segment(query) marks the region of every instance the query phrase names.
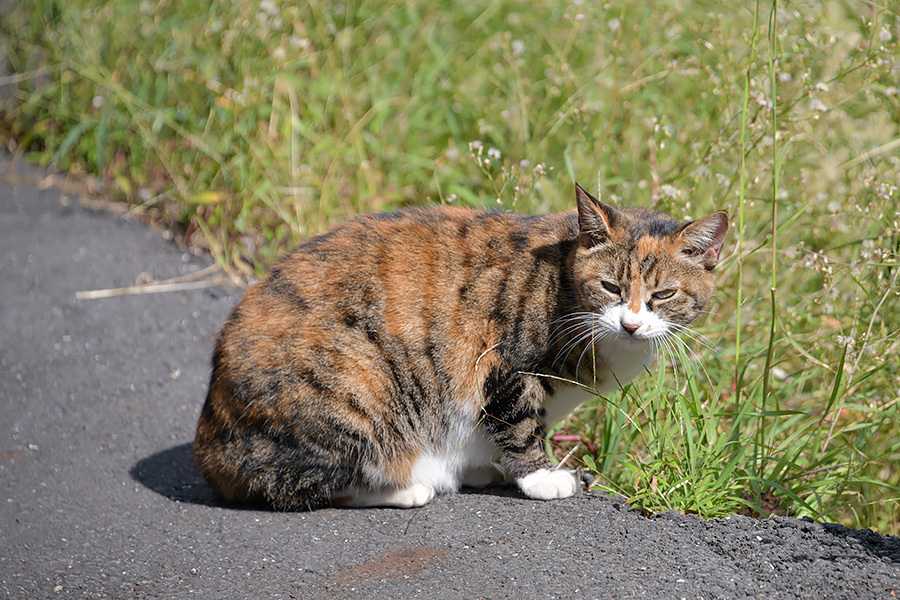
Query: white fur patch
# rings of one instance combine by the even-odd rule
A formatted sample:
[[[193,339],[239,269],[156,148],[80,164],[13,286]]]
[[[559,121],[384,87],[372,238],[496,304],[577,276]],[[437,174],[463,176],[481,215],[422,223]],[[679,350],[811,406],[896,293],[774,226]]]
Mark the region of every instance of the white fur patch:
[[[425,452],[413,465],[412,476],[414,481],[431,486],[439,493],[452,493],[458,491],[464,477],[467,473],[493,469],[495,463],[499,458],[499,451],[488,439],[482,426],[478,425],[478,420],[471,416],[457,415],[450,427],[442,446]]]
[[[550,426],[560,421],[569,415],[579,406],[594,396],[592,392],[576,385],[571,385],[558,390],[552,397],[546,399],[544,403],[545,417],[544,421],[546,426]]]
[[[408,487],[399,489],[391,488],[383,488],[375,490],[364,488],[358,488],[351,491],[352,499],[345,505],[353,507],[370,507],[374,506],[404,508],[411,508],[423,506],[433,499],[435,492],[433,487],[419,483],[414,483]]]
[[[599,315],[598,324],[608,335],[596,344],[596,352],[606,363],[608,373],[598,373],[597,380],[599,384],[597,391],[602,394],[608,393],[628,384],[652,366],[655,360],[654,344],[653,340],[665,336],[669,330],[668,324],[643,305],[639,313],[634,313],[624,305],[614,305]],[[639,323],[638,328],[630,335],[622,325],[623,317],[629,324]]]
[[[543,500],[570,497],[580,488],[574,472],[567,470],[557,470],[541,469],[517,480],[518,487],[530,498]]]

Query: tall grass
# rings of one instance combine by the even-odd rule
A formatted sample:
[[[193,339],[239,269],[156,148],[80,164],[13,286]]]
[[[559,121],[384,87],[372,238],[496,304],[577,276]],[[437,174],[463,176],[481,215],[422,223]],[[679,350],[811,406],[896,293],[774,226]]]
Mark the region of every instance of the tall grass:
[[[571,207],[575,179],[615,205],[648,205],[685,219],[724,207],[735,224],[718,273],[719,288],[705,323],[654,372],[624,391],[592,403],[562,427],[584,441],[575,455],[596,469],[600,484],[650,511],[672,508],[713,516],[737,511],[805,515],[900,532],[900,481],[898,253],[900,249],[900,86],[898,6],[889,0],[840,0],[818,3],[746,1],[737,5],[669,0],[653,3],[478,0],[464,3],[358,1],[305,3],[187,0],[179,3],[36,0],[3,19],[0,45],[17,73],[14,98],[1,110],[9,146],[38,162],[94,179],[107,194],[180,221],[190,242],[208,247],[223,265],[252,277],[302,238],[352,214],[428,202],[547,211]]]

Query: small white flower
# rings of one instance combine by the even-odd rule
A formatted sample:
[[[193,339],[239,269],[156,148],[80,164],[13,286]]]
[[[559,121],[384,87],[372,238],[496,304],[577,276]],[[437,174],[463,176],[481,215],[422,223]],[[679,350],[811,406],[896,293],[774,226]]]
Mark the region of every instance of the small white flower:
[[[98,108],[102,107],[105,101],[105,98],[101,95],[96,95],[92,100],[92,105],[94,108]]]
[[[811,98],[809,106],[812,111],[819,112],[825,112],[827,109],[826,105],[820,100],[817,98]]]
[[[491,147],[488,151],[487,153],[489,158],[496,159],[494,160],[499,160],[501,157],[501,152],[497,149],[493,147]]]
[[[271,17],[276,17],[279,13],[279,8],[273,0],[262,0],[259,5],[261,10]]]
[[[607,26],[611,32],[617,32],[621,27],[621,21],[617,18],[613,18],[608,21]]]
[[[469,143],[469,150],[475,152],[479,152],[484,149],[483,148],[483,144],[480,140],[476,140]]]
[[[283,47],[279,46],[273,50],[272,55],[276,60],[281,61],[286,58],[286,51]]]
[[[893,37],[888,27],[884,26],[879,32],[878,36],[880,41],[884,43],[891,41],[892,37]]]
[[[660,195],[667,198],[676,199],[681,196],[681,192],[676,186],[669,184],[662,184],[659,188]]]
[[[525,43],[520,40],[513,40],[511,44],[512,51],[513,55],[518,57],[523,55],[525,51]]]

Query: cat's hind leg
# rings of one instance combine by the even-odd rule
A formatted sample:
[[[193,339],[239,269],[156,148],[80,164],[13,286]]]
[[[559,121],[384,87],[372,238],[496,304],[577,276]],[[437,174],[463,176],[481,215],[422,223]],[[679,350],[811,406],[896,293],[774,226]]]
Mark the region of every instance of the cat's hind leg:
[[[357,487],[348,489],[334,494],[334,504],[339,506],[358,507],[384,507],[411,508],[423,506],[432,500],[436,493],[432,486],[417,482],[405,487],[400,488],[388,487],[379,488]]]
[[[501,466],[496,464],[487,465],[471,467],[464,470],[462,475],[461,482],[462,486],[474,488],[482,488],[502,483],[507,479]]]

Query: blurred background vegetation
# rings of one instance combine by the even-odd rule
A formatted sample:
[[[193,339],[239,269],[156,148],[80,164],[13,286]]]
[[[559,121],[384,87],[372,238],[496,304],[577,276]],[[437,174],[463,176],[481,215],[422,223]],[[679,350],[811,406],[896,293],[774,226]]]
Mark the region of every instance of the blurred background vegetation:
[[[735,223],[719,270],[719,291],[691,346],[677,346],[658,372],[620,394],[597,400],[554,432],[556,455],[569,453],[598,471],[600,487],[624,494],[645,511],[673,508],[712,517],[733,512],[806,515],[889,533],[900,532],[900,359],[900,306],[897,280],[900,246],[900,5],[892,0],[840,0],[816,2],[608,1],[565,0],[369,1],[193,0],[35,0],[16,4],[0,23],[0,49],[13,72],[0,83],[12,91],[0,109],[0,137],[11,152],[64,173],[93,193],[128,204],[134,213],[165,222],[190,247],[209,250],[233,276],[251,280],[300,240],[354,214],[429,202],[540,212],[570,208],[575,180],[614,206],[647,205],[687,219],[725,208]]]

